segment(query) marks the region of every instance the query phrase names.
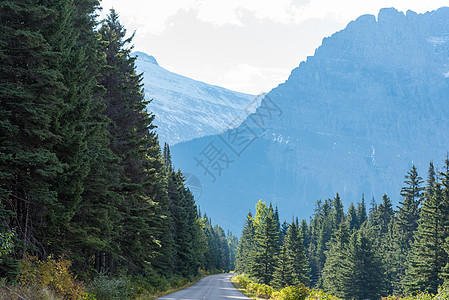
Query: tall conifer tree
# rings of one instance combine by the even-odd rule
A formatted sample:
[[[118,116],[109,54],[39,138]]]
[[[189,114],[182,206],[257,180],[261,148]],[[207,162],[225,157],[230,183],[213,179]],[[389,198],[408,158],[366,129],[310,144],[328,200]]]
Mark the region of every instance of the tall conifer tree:
[[[41,227],[46,225],[45,218],[50,215],[52,210],[60,206],[54,183],[62,172],[64,167],[53,150],[61,136],[51,128],[58,119],[58,115],[63,106],[63,97],[67,89],[58,65],[61,60],[61,52],[50,45],[48,39],[48,33],[54,28],[60,28],[58,13],[54,8],[35,1],[26,0],[24,1],[1,1],[0,6],[0,149],[0,194],[3,210],[2,215],[11,211],[15,217],[7,219],[10,226],[17,228],[17,238],[22,241],[22,251],[16,253],[16,257],[22,256],[27,249],[37,250],[44,255],[48,250],[39,236]]]

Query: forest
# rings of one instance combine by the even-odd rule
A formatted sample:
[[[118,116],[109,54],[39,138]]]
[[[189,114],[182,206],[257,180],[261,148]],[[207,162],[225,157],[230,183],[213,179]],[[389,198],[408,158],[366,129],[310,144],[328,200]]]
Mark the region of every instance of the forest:
[[[440,172],[430,162],[425,182],[414,165],[406,175],[399,204],[396,208],[387,194],[380,200],[363,198],[345,210],[340,195],[316,202],[314,215],[308,220],[293,219],[281,223],[278,209],[261,201],[257,203],[254,215],[248,213],[240,239],[217,225],[196,205],[194,197],[186,186],[183,174],[172,160],[169,146],[160,147],[150,103],[145,100],[141,74],[136,72],[132,40],[113,9],[103,21],[98,20],[99,2],[95,0],[5,0],[0,2],[0,296],[7,293],[43,300],[46,292],[63,299],[116,299],[137,298],[147,293],[154,294],[181,286],[206,274],[235,270],[257,283],[271,286],[275,289],[304,285],[320,289],[336,297],[347,299],[376,299],[390,295],[415,295],[421,292],[435,294],[449,283],[449,158]]]
[[[402,199],[395,210],[389,196],[384,194],[379,204],[373,197],[367,207],[363,194],[360,202],[355,205],[351,203],[345,214],[342,200],[338,193],[333,199],[319,200],[315,206],[315,212],[309,221],[295,219],[288,223],[279,223],[279,211],[261,201],[257,202],[255,216],[249,213],[245,222],[237,252],[236,270],[258,283],[268,285],[278,289],[301,284],[321,289],[334,296],[345,299],[377,299],[391,295],[415,295],[422,292],[436,295],[440,287],[446,287],[449,282],[449,161],[447,158],[442,172],[437,172],[432,161],[429,166],[426,183],[418,174],[417,168],[413,166],[406,176],[400,194]]]
[[[78,299],[84,290],[89,291],[89,282],[98,281],[129,279],[140,284],[128,289],[127,296],[133,297],[144,289],[155,292],[174,287],[195,279],[201,274],[232,270],[238,240],[200,212],[180,170],[175,169],[168,144],[161,149],[153,121],[155,116],[146,109],[152,105],[145,100],[141,74],[136,74],[131,35],[127,35],[117,13],[112,9],[105,20],[98,21],[99,2],[95,0],[43,0],[8,0],[0,2],[0,258],[0,277],[10,282],[43,284],[48,281],[48,288],[65,299]],[[50,277],[56,275],[44,270],[45,266],[57,266],[69,273],[67,279],[82,281],[71,288],[57,286]],[[104,290],[112,288],[105,283]]]

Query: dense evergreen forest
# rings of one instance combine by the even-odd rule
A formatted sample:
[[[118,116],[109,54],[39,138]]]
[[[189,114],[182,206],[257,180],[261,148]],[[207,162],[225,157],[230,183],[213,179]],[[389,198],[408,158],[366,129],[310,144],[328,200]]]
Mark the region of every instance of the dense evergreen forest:
[[[412,295],[422,292],[437,293],[439,287],[449,285],[449,161],[447,158],[442,172],[437,172],[432,162],[429,166],[426,185],[418,173],[417,169],[414,165],[405,177],[404,185],[400,193],[402,200],[395,211],[389,196],[384,195],[378,204],[373,197],[368,206],[362,194],[361,201],[355,205],[351,203],[345,214],[342,201],[338,194],[332,199],[317,202],[314,215],[308,221],[295,219],[290,223],[279,221],[279,212],[261,201],[256,206],[255,216],[249,213],[245,222],[237,253],[236,269],[239,273],[243,273],[256,282],[270,285],[279,289],[289,286],[301,284],[320,288],[332,295],[345,299],[376,299],[389,295]]]
[[[223,229],[201,214],[190,191],[185,187],[183,173],[173,166],[168,145],[161,151],[153,121],[155,116],[146,110],[148,103],[144,99],[141,74],[136,74],[131,42],[115,11],[111,10],[106,20],[98,22],[99,1],[95,0],[56,0],[52,1],[18,0],[0,1],[0,274],[13,282],[19,273],[18,262],[31,255],[43,260],[49,257],[67,257],[72,263],[72,269],[82,280],[90,280],[99,274],[141,276],[156,284],[172,277],[193,279],[201,269],[212,272],[232,270],[238,240],[231,234],[226,235]]]

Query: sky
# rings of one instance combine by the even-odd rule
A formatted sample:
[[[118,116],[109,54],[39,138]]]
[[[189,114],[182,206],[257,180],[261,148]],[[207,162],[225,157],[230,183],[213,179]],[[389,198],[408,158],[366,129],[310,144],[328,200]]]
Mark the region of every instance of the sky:
[[[315,49],[321,45],[322,39],[346,27],[349,22],[364,14],[377,15],[380,9],[386,7],[393,7],[405,13],[408,9],[421,13],[449,5],[449,0],[312,0],[102,0],[102,18],[113,7],[119,15],[121,22],[130,33],[135,32],[134,49],[154,56],[162,68],[201,81],[244,93],[257,94],[268,92],[279,84],[285,82],[292,70],[314,53]]]

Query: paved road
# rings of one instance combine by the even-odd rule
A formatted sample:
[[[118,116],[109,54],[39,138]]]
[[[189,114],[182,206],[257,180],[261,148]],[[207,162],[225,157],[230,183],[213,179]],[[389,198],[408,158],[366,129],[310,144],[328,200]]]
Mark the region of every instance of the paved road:
[[[186,289],[185,289],[157,299],[176,300],[202,300],[237,299],[249,299],[239,291],[235,289],[229,279],[235,274],[219,274],[206,277],[202,279],[194,285]]]

